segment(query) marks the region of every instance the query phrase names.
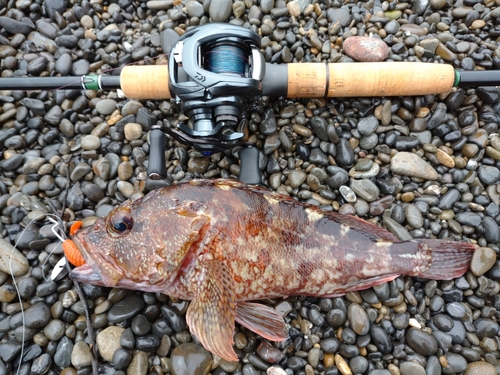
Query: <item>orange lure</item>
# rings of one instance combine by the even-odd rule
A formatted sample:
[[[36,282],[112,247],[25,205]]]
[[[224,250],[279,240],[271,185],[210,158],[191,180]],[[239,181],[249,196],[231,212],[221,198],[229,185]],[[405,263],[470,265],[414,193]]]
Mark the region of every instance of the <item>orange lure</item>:
[[[65,255],[68,261],[73,265],[77,267],[84,265],[85,261],[82,255],[79,250],[75,244],[71,239],[67,239],[62,243],[62,247]],[[70,235],[73,236],[80,228],[82,224],[82,221],[75,221],[70,228]]]

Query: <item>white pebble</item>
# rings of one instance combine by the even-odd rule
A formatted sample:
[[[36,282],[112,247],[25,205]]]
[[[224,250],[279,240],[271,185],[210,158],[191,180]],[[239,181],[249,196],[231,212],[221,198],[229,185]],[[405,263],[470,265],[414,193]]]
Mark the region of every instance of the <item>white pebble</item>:
[[[421,329],[422,327],[420,323],[414,318],[410,318],[409,321],[409,325],[416,328]]]

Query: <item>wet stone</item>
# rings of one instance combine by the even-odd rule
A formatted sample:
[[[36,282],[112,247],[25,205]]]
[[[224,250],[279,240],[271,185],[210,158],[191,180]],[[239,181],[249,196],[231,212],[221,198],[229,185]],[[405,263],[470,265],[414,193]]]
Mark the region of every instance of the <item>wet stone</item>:
[[[340,25],[344,27],[347,26],[350,21],[350,16],[348,11],[344,9],[341,8],[337,9],[333,8],[329,8],[327,11],[327,16],[330,22],[334,23],[338,21]]]
[[[128,351],[122,348],[118,348],[114,353],[112,362],[114,367],[119,370],[126,369],[127,367],[130,363],[132,359],[132,354]]]
[[[332,309],[327,313],[326,317],[328,324],[329,324],[333,327],[338,327],[345,323],[346,319],[347,319],[347,315],[345,311],[338,309]]]
[[[116,110],[116,101],[112,99],[103,99],[96,104],[96,110],[102,115],[108,115],[112,113]]]
[[[110,362],[112,361],[114,352],[120,347],[120,340],[123,333],[125,329],[121,327],[113,326],[109,326],[99,333],[96,338],[96,343],[100,354],[106,361]]]
[[[0,17],[0,27],[5,29],[8,33],[13,34],[22,33],[20,34],[28,35],[33,29],[31,26],[26,23],[13,19],[9,17],[2,17],[4,16]]]
[[[276,132],[277,130],[277,126],[276,117],[272,108],[271,108],[267,110],[266,111],[263,119],[259,125],[259,129],[262,134],[266,135],[270,135]]]
[[[160,341],[155,335],[151,334],[147,334],[149,335],[139,336],[141,337],[136,337],[135,344],[135,348],[139,350],[142,350],[148,352],[152,352],[157,349],[160,344]]]
[[[25,325],[30,328],[42,328],[46,326],[50,320],[51,317],[49,309],[45,303],[38,303],[25,310]]]
[[[57,319],[52,319],[47,325],[44,329],[44,333],[47,338],[52,341],[57,341],[63,337],[65,330],[65,326],[63,322]]]
[[[412,204],[409,204],[405,206],[404,210],[407,221],[410,226],[417,229],[422,227],[423,225],[423,217],[421,212],[416,206]]]
[[[435,354],[438,348],[435,338],[428,334],[418,329],[412,328],[407,331],[406,336],[407,342],[409,346],[419,354],[426,356],[431,356],[429,355]]]
[[[341,166],[346,167],[351,167],[354,163],[355,159],[353,150],[348,141],[347,139],[341,138],[338,143],[337,146],[337,153],[335,157],[336,162]]]
[[[487,272],[494,265],[496,261],[496,254],[494,250],[488,247],[480,247],[475,250],[471,262],[471,271],[475,276],[480,276]]]
[[[306,173],[301,171],[298,171],[294,170],[289,173],[288,178],[289,183],[292,188],[294,188],[298,187],[303,183],[304,183],[307,177]]]
[[[132,320],[131,326],[132,330],[135,334],[139,336],[147,334],[150,330],[151,329],[151,325],[144,316],[145,315],[139,315],[135,316]]]
[[[92,362],[92,357],[89,346],[83,341],[75,342],[71,355],[71,363],[77,370],[83,367],[90,366]]]
[[[479,226],[481,222],[481,217],[479,214],[471,212],[460,212],[455,216],[455,220],[461,224],[464,225],[468,225],[474,227]]]
[[[146,353],[142,351],[136,351],[129,366],[127,369],[127,373],[130,374],[145,375],[147,374],[148,366],[148,357]],[[174,373],[173,370],[172,373]]]
[[[126,328],[121,335],[120,340],[120,346],[126,349],[133,349],[135,344],[135,338],[133,332],[131,328]]]
[[[466,370],[467,366],[467,362],[464,357],[458,354],[450,352],[446,354],[447,364],[447,365],[443,370],[443,374],[453,374],[462,373]]]
[[[371,180],[367,179],[359,180],[351,179],[350,188],[361,198],[369,202],[376,200],[379,196],[380,192],[377,186]]]
[[[454,320],[454,324],[452,329],[447,332],[448,335],[452,337],[452,344],[462,344],[466,337],[466,332],[464,324],[460,321],[458,320]]]
[[[476,362],[468,363],[467,367],[464,373],[464,375],[497,375],[497,371],[493,365],[487,362],[483,361],[480,361]]]
[[[110,323],[118,323],[123,321],[136,315],[144,306],[144,300],[140,296],[136,295],[130,295],[121,301],[117,302],[108,312],[107,318]]]
[[[391,160],[390,167],[393,173],[407,176],[423,178],[429,180],[434,180],[438,178],[438,175],[435,169],[432,167],[425,161],[417,155],[409,152],[397,152]]]
[[[180,332],[186,329],[186,324],[184,316],[181,316],[175,308],[169,306],[163,305],[161,308],[162,315],[166,318],[175,332]]]
[[[0,237],[0,271],[14,276],[20,276],[25,274],[28,270],[29,264],[25,256],[11,244],[7,241]]]
[[[320,342],[320,346],[324,353],[328,353],[332,354],[337,352],[340,346],[340,341],[335,338],[327,338],[329,339],[325,339]]]
[[[415,362],[407,361],[409,362],[403,362],[400,366],[401,375],[425,375],[426,371],[424,367],[423,367],[419,364]]]
[[[460,319],[464,317],[466,313],[466,310],[464,306],[460,303],[455,302],[451,302],[445,306],[445,308],[448,314],[452,317],[458,319]]]
[[[474,325],[476,329],[476,334],[477,336],[480,340],[484,338],[484,337],[488,337],[492,338],[496,336],[497,335],[499,330],[499,326],[496,322],[491,319],[485,318],[479,318],[474,321]]]
[[[436,327],[440,330],[444,332],[446,332],[453,328],[454,323],[452,319],[448,316],[444,314],[436,314],[432,319],[432,321]]]
[[[378,325],[372,324],[370,328],[370,334],[372,341],[376,346],[380,352],[386,354],[391,352],[393,347],[390,339],[387,333],[383,328]]]
[[[60,367],[60,368],[64,368],[70,366],[71,362],[71,352],[72,354],[74,344],[68,337],[64,336],[58,343],[56,351],[54,355],[54,363]]]
[[[436,108],[431,117],[428,121],[427,124],[427,129],[432,130],[438,126],[438,125],[442,124],[446,117],[447,109],[445,104],[443,103],[439,103]]]
[[[310,321],[314,324],[321,327],[324,324],[325,320],[324,316],[317,310],[315,309],[310,309],[309,312],[308,316]]]
[[[45,374],[49,369],[52,362],[51,356],[47,353],[43,353],[43,354],[34,360],[31,367],[31,372],[35,374]]]
[[[278,349],[274,347],[269,343],[266,341],[264,341],[257,347],[256,352],[260,358],[269,363],[273,363],[274,364],[279,362],[285,358],[284,354]]]
[[[21,342],[18,342],[14,340],[4,341],[0,347],[0,356],[2,360],[6,362],[10,362],[12,360],[20,353],[21,349]]]
[[[491,166],[481,166],[478,170],[478,176],[481,181],[484,185],[490,185],[496,183],[500,177],[500,171],[498,168]]]
[[[439,347],[445,353],[449,351],[452,346],[453,341],[453,337],[443,332],[438,330],[433,330],[432,335],[436,340]]]
[[[370,329],[370,322],[367,314],[365,310],[359,305],[355,303],[351,303],[349,306],[347,315],[352,329],[356,334],[360,335],[364,335],[368,333]]]
[[[174,349],[171,354],[172,374],[175,375],[207,375],[210,370],[212,363],[212,355],[205,349],[201,345],[197,345],[192,343],[184,343],[175,348]]]
[[[327,132],[327,128],[328,124],[326,120],[322,117],[316,116],[312,118],[310,123],[315,135],[320,139],[323,141],[329,141],[329,138]]]
[[[447,210],[452,208],[455,202],[459,201],[461,197],[461,196],[460,192],[456,189],[449,189],[441,198],[438,206],[440,209]]]
[[[491,104],[497,102],[500,97],[500,92],[496,87],[492,87],[486,86],[484,87],[479,87],[476,89],[476,93],[485,104]]]
[[[310,155],[309,156],[309,161],[312,163],[316,165],[328,165],[328,156],[322,151],[318,148],[313,148]]]

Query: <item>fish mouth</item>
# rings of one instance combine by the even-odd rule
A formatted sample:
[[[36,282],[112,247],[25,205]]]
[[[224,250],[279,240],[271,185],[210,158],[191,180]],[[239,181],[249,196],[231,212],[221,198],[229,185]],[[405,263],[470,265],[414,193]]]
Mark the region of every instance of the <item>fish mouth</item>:
[[[91,284],[98,285],[102,284],[102,278],[100,274],[93,268],[88,264],[94,264],[85,248],[75,234],[72,239],[75,244],[85,260],[86,263],[81,266],[74,268],[69,274],[70,278],[79,282]]]

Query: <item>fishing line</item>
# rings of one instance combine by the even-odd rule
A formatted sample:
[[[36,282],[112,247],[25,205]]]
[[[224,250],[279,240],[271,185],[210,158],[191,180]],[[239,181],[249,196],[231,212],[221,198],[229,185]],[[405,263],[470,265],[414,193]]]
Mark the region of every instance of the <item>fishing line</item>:
[[[12,277],[14,287],[18,296],[18,300],[20,304],[20,309],[22,320],[22,326],[23,328],[21,344],[20,360],[17,368],[16,375],[19,374],[22,363],[22,358],[24,354],[25,340],[25,317],[22,299],[20,295],[20,291],[17,283],[16,278],[13,273],[12,261],[14,254],[14,252],[17,248],[19,242],[22,238],[25,232],[32,223],[37,220],[41,218],[46,217],[55,224],[52,229],[56,237],[60,239],[60,237],[55,231],[55,226],[59,224],[56,220],[52,219],[52,216],[59,219],[56,215],[50,214],[41,214],[30,220],[21,233],[18,239],[15,243],[13,248],[10,254],[9,261],[9,270]]]
[[[230,75],[234,75],[244,77],[246,72],[247,61],[245,51],[242,49],[232,45],[219,45],[221,46],[216,46],[206,53],[208,65],[211,72]]]

